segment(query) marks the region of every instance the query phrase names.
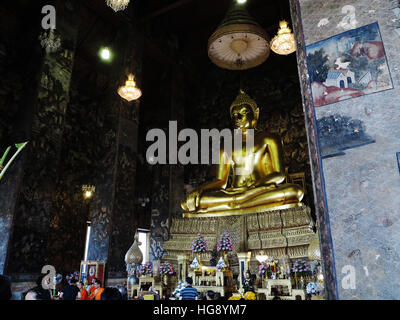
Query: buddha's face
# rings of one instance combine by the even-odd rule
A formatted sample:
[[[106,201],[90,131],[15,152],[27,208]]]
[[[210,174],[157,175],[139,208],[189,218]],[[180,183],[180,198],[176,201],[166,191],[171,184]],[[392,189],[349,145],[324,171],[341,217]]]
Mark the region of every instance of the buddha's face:
[[[247,105],[240,105],[242,106],[237,106],[233,108],[231,116],[234,123],[234,127],[237,129],[245,130],[254,128],[256,124],[256,121],[251,107]]]

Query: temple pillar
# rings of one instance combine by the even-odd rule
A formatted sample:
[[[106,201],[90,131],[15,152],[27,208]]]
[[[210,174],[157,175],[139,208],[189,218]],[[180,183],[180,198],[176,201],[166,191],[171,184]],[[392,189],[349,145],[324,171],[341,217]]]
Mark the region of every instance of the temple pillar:
[[[314,198],[324,271],[326,299],[396,299],[400,294],[400,287],[394,282],[400,272],[399,259],[400,228],[397,215],[400,202],[399,168],[396,155],[399,150],[400,133],[398,129],[400,82],[400,54],[398,48],[400,44],[400,27],[392,22],[399,19],[399,4],[395,1],[377,0],[373,2],[366,0],[349,2],[344,0],[326,0],[309,1],[290,0],[293,27],[297,44],[297,58],[313,180]],[[346,85],[351,82],[349,88],[341,89],[342,84],[329,84],[328,77],[338,68],[349,74]],[[363,76],[375,74],[365,82]]]
[[[186,255],[177,255],[178,269],[178,280],[185,281],[186,277],[187,277],[188,267],[189,257]]]
[[[243,284],[245,280],[245,276],[248,269],[249,271],[249,267],[251,256],[251,252],[238,252],[237,255],[239,263],[239,277],[238,275],[239,284],[241,291],[243,288]]]
[[[178,132],[185,128],[185,120],[184,116],[185,104],[185,95],[186,91],[182,89],[185,88],[185,80],[183,70],[176,65],[174,65],[172,70],[171,93],[171,121],[177,121],[178,128]],[[169,213],[170,219],[178,217],[181,217],[182,211],[180,204],[185,194],[184,185],[184,165],[180,164],[178,160],[178,164],[170,165],[170,182]]]
[[[53,197],[58,174],[58,165],[60,158],[65,115],[69,99],[69,92],[79,20],[78,16],[74,14],[79,5],[69,1],[58,4],[57,10],[64,12],[57,21],[56,32],[60,35],[62,43],[60,49],[55,53],[46,55],[40,70],[36,73],[40,75],[40,83],[36,98],[28,103],[34,106],[30,134],[30,141],[23,153],[22,157],[14,163],[14,167],[7,174],[10,178],[18,181],[9,192],[15,192],[9,197],[8,216],[15,202],[12,232],[8,245],[8,254],[5,269],[5,273],[12,275],[14,280],[31,280],[40,274],[42,266],[48,263],[47,246],[49,229],[53,211]],[[37,88],[34,82],[30,84],[33,91]],[[38,9],[39,15],[42,10]],[[18,197],[14,193],[18,193]]]
[[[115,84],[112,88],[108,98],[109,106],[108,114],[103,133],[105,140],[100,168],[96,175],[96,191],[90,216],[91,228],[88,251],[88,259],[106,262],[106,275],[107,279],[113,278],[122,281],[126,280],[126,269],[123,257],[131,245],[132,237],[137,227],[134,192],[135,190],[136,160],[138,133],[139,100],[129,103],[125,102],[117,93],[117,88],[125,83],[126,77],[124,68],[126,64],[123,60],[115,61],[115,66],[112,77]],[[142,37],[136,37],[133,47],[125,48],[128,33],[122,31],[117,35],[118,39],[114,42],[122,44],[118,51],[125,53],[128,58],[135,52],[132,72],[139,88],[141,87],[141,68],[143,41]]]

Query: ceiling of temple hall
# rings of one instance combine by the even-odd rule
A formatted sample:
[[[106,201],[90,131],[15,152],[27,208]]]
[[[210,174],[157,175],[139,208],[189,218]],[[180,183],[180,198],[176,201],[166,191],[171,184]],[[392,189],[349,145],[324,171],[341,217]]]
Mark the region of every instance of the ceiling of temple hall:
[[[198,66],[209,63],[207,52],[207,41],[224,17],[227,11],[234,0],[143,0],[132,0],[126,10],[116,13],[107,6],[104,0],[83,0],[82,21],[78,43],[83,43],[80,52],[84,57],[93,56],[97,43],[109,39],[113,39],[115,30],[122,22],[128,22],[134,25],[136,30],[145,34],[157,34],[157,30],[162,30],[167,34],[174,37],[181,55],[190,59],[191,63]],[[249,12],[255,19],[269,34],[272,39],[278,28],[279,19],[290,20],[289,0],[248,0],[246,6]],[[147,50],[150,50],[152,55],[157,55],[157,40],[148,35]],[[158,60],[163,59],[159,55]]]

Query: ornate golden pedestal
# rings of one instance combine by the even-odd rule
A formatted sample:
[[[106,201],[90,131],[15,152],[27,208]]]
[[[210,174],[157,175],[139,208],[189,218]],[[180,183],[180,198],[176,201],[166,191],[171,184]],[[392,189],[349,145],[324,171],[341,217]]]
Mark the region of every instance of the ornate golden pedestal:
[[[191,247],[194,236],[201,233],[207,242],[208,248],[211,250],[216,247],[217,242],[221,234],[226,231],[232,236],[235,248],[233,253],[251,251],[251,257],[254,261],[256,256],[261,251],[268,255],[277,259],[282,258],[296,258],[307,257],[308,246],[315,235],[312,229],[314,222],[311,216],[309,207],[305,206],[296,207],[263,212],[251,213],[221,217],[205,216],[173,219],[171,224],[169,241],[164,243],[164,247],[168,252],[168,260],[177,262],[177,255],[188,255],[192,261],[194,257],[191,251]],[[202,261],[208,262],[211,258],[211,253],[210,251],[202,255]]]

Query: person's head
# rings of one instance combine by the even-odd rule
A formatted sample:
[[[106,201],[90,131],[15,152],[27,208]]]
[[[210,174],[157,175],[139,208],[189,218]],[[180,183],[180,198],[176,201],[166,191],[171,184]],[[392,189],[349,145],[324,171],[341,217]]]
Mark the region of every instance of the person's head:
[[[214,300],[215,296],[215,295],[214,291],[210,290],[208,291],[207,291],[206,295],[206,299],[209,300]]]
[[[96,289],[101,287],[102,284],[100,280],[96,279],[94,282],[94,285]]]
[[[112,287],[109,287],[105,288],[103,293],[101,295],[101,300],[122,300],[122,295],[120,291],[116,288]]]
[[[8,278],[2,275],[0,275],[0,301],[10,300],[12,296],[11,285],[11,283]]]
[[[259,115],[259,110],[255,101],[251,98],[245,93],[241,90],[235,101],[232,104],[230,110],[230,114],[234,124],[234,128],[243,130],[256,128]]]
[[[78,282],[78,280],[76,279],[71,279],[70,281],[70,285],[75,285],[76,286]]]
[[[81,290],[84,286],[84,285],[82,281],[78,281],[76,284],[79,289]]]
[[[43,295],[43,290],[40,290],[41,287],[35,287],[27,292],[25,296],[25,300],[46,300]]]
[[[92,280],[92,284],[96,284],[95,283],[98,279],[97,278],[93,278]]]
[[[185,282],[186,280],[186,285],[189,286],[191,286],[193,283],[193,281],[191,277],[186,277]]]

